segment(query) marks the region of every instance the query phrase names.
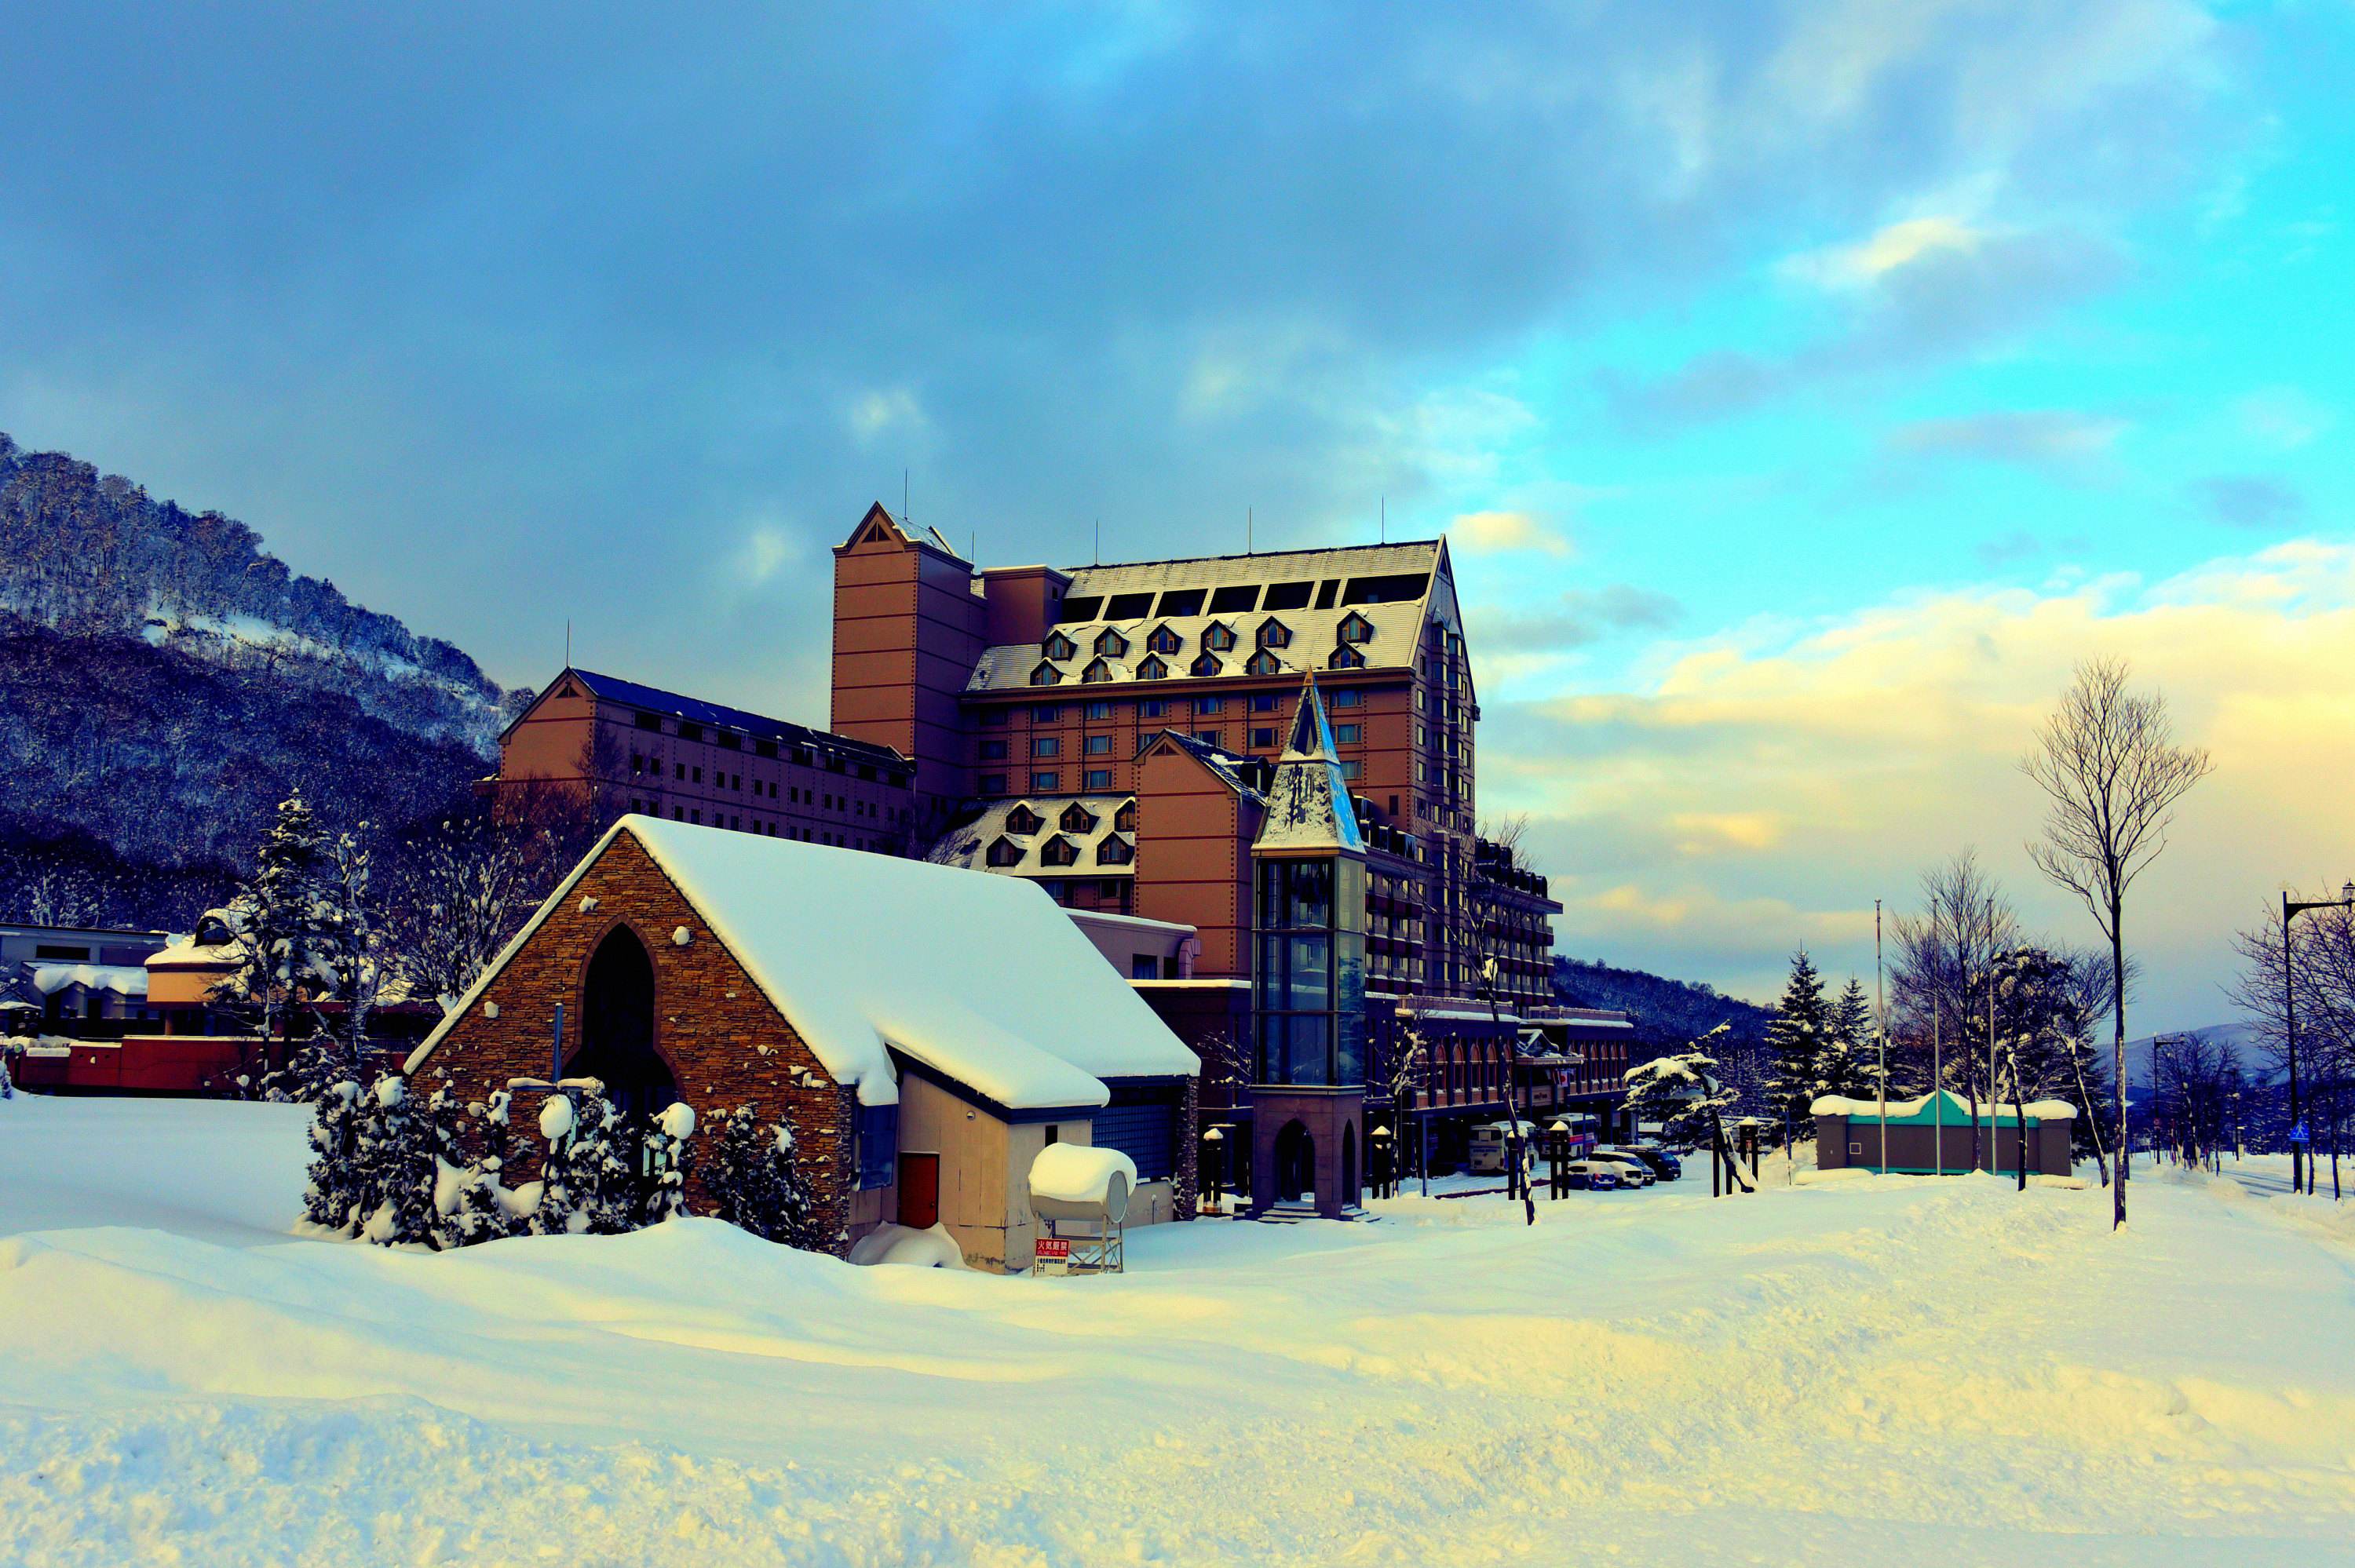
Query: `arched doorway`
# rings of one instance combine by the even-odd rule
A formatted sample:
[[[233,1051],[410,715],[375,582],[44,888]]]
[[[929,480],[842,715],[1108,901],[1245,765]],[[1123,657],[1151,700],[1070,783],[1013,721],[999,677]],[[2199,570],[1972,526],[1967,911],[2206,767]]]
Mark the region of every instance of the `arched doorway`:
[[[568,1076],[593,1076],[602,1081],[607,1096],[624,1117],[641,1122],[678,1099],[671,1072],[654,1050],[655,979],[650,955],[632,930],[618,926],[602,939],[590,963],[585,981],[580,1046],[567,1063]]]
[[[1358,1150],[1354,1122],[1345,1122],[1341,1140],[1341,1202],[1345,1207],[1358,1205],[1363,1197],[1359,1175]]]
[[[1302,1122],[1295,1118],[1279,1130],[1274,1145],[1276,1198],[1281,1202],[1298,1202],[1305,1196],[1313,1197],[1315,1187],[1315,1141]]]

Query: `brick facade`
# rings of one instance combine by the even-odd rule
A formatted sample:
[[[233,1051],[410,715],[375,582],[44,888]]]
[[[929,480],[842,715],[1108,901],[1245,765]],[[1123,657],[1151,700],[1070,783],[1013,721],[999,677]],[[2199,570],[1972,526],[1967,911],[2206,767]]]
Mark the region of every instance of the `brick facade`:
[[[645,946],[655,969],[655,1048],[699,1119],[694,1151],[720,1117],[742,1104],[756,1105],[763,1119],[788,1118],[829,1233],[847,1227],[853,1168],[854,1090],[835,1083],[797,1033],[641,845],[626,832],[617,834],[423,1063],[415,1075],[421,1093],[445,1083],[465,1100],[478,1100],[518,1077],[543,1078],[549,1069],[555,1002],[565,1001],[568,1061],[585,1038],[585,980],[591,956],[614,927],[626,925]],[[513,1114],[510,1184],[537,1177],[544,1146],[536,1132],[539,1097],[518,1095]],[[692,1169],[686,1187],[689,1212],[709,1213],[709,1196]],[[672,933],[684,926],[690,940],[680,947]]]

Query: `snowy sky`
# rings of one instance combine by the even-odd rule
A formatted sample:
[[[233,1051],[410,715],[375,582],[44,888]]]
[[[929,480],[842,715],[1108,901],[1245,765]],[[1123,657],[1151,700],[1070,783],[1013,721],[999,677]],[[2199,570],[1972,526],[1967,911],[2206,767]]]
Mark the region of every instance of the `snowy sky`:
[[[1105,558],[1240,548],[1247,506],[1266,546],[1370,539],[1385,496],[1394,536],[1452,529],[1484,680],[1483,808],[1525,812],[1565,903],[1562,948],[1763,992],[1798,940],[1836,972],[1870,966],[1871,898],[1903,901],[1924,863],[1973,843],[2044,927],[2083,939],[2091,926],[2032,883],[2033,797],[2010,768],[2033,715],[2086,652],[2130,655],[2221,758],[2145,895],[2149,1026],[2219,1018],[2226,939],[2285,879],[2331,886],[2355,869],[2345,810],[2355,630],[2350,270],[2355,14],[2341,3],[1593,4],[1545,7],[1052,5],[782,15],[773,7],[12,8],[0,62],[0,429],[246,519],[293,565],[474,652],[505,682],[544,681],[572,617],[581,662],[789,717],[824,716],[827,547],[912,470],[913,514],[996,561],[1085,560],[1100,517]]]

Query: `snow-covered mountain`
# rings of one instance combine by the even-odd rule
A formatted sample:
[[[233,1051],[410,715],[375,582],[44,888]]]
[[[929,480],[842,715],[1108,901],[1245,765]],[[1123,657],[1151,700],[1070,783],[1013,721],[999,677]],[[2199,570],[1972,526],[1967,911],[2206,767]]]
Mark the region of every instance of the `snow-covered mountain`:
[[[21,884],[61,864],[80,868],[122,894],[104,919],[169,920],[139,885],[211,877],[243,862],[279,798],[298,786],[337,824],[401,822],[442,807],[490,766],[496,734],[527,693],[504,692],[461,650],[348,601],[331,583],[290,572],[245,525],[215,511],[193,513],[65,454],[27,452],[0,433],[0,764],[12,782],[0,795],[0,917],[28,913]]]

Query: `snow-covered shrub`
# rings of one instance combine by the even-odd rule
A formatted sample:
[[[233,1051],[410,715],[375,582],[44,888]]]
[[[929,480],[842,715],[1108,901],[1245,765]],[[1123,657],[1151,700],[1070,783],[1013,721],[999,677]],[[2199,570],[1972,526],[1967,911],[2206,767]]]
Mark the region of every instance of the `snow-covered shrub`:
[[[635,1141],[620,1110],[598,1090],[581,1092],[577,1108],[579,1126],[570,1148],[570,1181],[590,1234],[618,1234],[633,1231],[640,1225],[643,1204],[635,1160]]]
[[[311,1223],[348,1236],[356,1233],[362,1184],[356,1150],[361,1086],[347,1078],[328,1086],[314,1102],[314,1119],[308,1137],[315,1155],[309,1168],[304,1214]]]
[[[683,1186],[687,1164],[687,1142],[695,1129],[695,1113],[685,1102],[676,1102],[659,1113],[645,1137],[643,1157],[646,1191],[644,1209],[645,1224],[657,1224],[685,1212]]]
[[[547,1146],[540,1180],[517,1193],[529,1210],[527,1228],[534,1235],[571,1234],[587,1228],[587,1216],[576,1200],[571,1181],[571,1150],[579,1121],[570,1097],[551,1093],[538,1113],[538,1130]]]
[[[357,1208],[362,1235],[378,1245],[432,1244],[436,1223],[437,1159],[432,1124],[424,1108],[408,1094],[403,1078],[389,1074],[360,1097],[356,1144],[360,1189]]]
[[[802,1248],[818,1248],[825,1239],[816,1234],[815,1195],[799,1164],[791,1126],[782,1121],[763,1129],[754,1106],[745,1104],[730,1113],[723,1122],[707,1164],[705,1181],[719,1217],[765,1239]]]
[[[0,1036],[0,1101],[14,1098],[14,1090],[12,1072],[13,1064],[21,1057],[30,1043],[23,1036]]]
[[[515,1196],[503,1186],[508,1094],[503,1090],[464,1110],[482,1128],[475,1141],[481,1151],[469,1159],[459,1126],[460,1107],[445,1087],[437,1089],[429,1102],[435,1160],[433,1245],[445,1250],[516,1234]]]

